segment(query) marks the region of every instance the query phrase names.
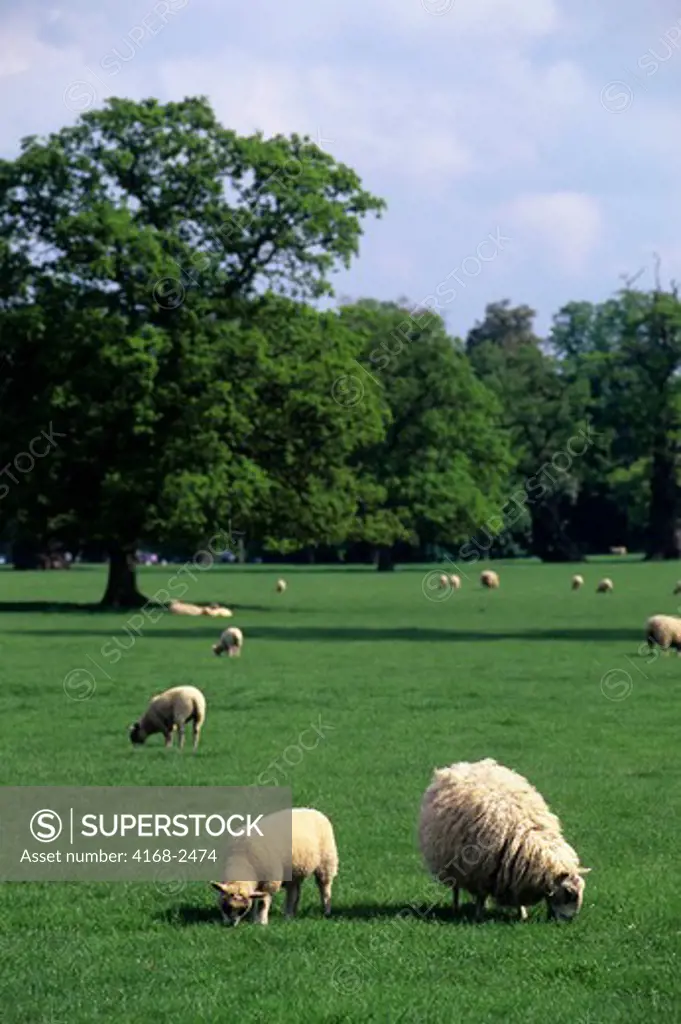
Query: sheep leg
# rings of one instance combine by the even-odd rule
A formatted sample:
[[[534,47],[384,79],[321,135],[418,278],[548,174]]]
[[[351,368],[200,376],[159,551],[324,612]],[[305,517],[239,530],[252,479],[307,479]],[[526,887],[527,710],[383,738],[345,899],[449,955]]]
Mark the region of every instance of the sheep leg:
[[[184,723],[177,725],[177,728],[179,740],[179,749],[183,751],[185,739],[185,727]]]
[[[315,879],[320,895],[324,917],[329,917],[331,913],[331,902],[332,880],[327,879],[320,873],[315,873]]]
[[[193,724],[193,750],[195,753],[198,747],[201,729],[201,725],[200,725],[195,721]]]
[[[477,922],[483,921],[485,911],[486,895],[479,895],[476,899],[475,914],[475,918]]]
[[[286,887],[286,894],[285,915],[288,919],[295,917],[298,907],[300,896],[301,881],[293,879]]]
[[[169,731],[165,732],[165,749],[172,747],[173,737],[173,732],[172,727]]]
[[[267,894],[260,900],[255,901],[254,905],[254,919],[255,923],[266,926],[268,923],[268,915],[272,900],[272,896]],[[255,910],[256,905],[259,909]]]

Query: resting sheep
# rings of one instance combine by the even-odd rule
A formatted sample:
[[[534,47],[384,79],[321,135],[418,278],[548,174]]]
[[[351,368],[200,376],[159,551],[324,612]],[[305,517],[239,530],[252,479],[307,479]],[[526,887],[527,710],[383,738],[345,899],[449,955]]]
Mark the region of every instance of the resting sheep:
[[[658,614],[649,618],[646,623],[646,641],[650,650],[656,645],[667,651],[674,648],[681,656],[681,618]]]
[[[169,603],[169,609],[171,613],[180,615],[199,616],[205,612],[202,607],[194,604],[177,601],[174,600]]]
[[[225,607],[220,606],[214,603],[207,606],[202,609],[202,614],[212,617],[232,617],[233,614],[231,610]]]
[[[495,589],[499,587],[500,583],[498,574],[491,570],[486,570],[481,573],[480,582],[483,587],[490,589]]]
[[[152,697],[144,715],[130,727],[130,738],[133,744],[142,745],[148,736],[160,732],[164,733],[166,749],[172,745],[173,733],[177,728],[180,749],[184,748],[184,733],[187,722],[191,721],[193,725],[193,750],[197,749],[201,731],[206,715],[206,701],[201,691],[192,686],[177,686]]]
[[[582,875],[591,870],[580,867],[579,856],[562,836],[561,824],[535,788],[523,777],[490,758],[475,763],[461,762],[435,771],[422,800],[419,825],[420,848],[428,869],[444,884],[452,888],[454,909],[458,910],[460,887],[476,897],[476,918],[482,919],[486,899],[491,895],[499,906],[517,906],[520,920],[527,919],[527,907],[546,899],[549,918],[569,921],[580,911],[585,884]]]
[[[214,653],[218,656],[227,651],[228,656],[240,656],[243,646],[243,632],[237,627],[231,627],[224,630],[218,642],[212,648]]]
[[[584,583],[584,578],[580,575],[574,575],[572,578],[572,590],[576,590],[582,587]]]
[[[330,917],[332,884],[338,872],[338,854],[332,825],[328,818],[318,810],[307,808],[295,808],[291,811],[281,811],[264,818],[262,825],[264,838],[245,838],[235,845],[235,855],[230,856],[230,875],[235,870],[252,879],[243,881],[211,882],[211,886],[219,893],[219,902],[224,924],[235,926],[252,910],[253,920],[262,925],[268,925],[268,916],[273,896],[283,887],[286,891],[285,915],[291,919],[296,914],[303,880],[314,874],[321,899],[324,916]],[[262,874],[276,877],[277,866],[283,871],[281,860],[275,850],[267,848],[266,822],[274,822],[281,815],[291,815],[292,881],[262,881]]]
[[[276,584],[276,590],[278,593],[282,593],[286,591],[287,587],[287,582],[283,579],[279,579]]]
[[[609,578],[603,578],[598,584],[597,589],[597,593],[605,593],[613,591],[613,581]]]
[[[454,574],[449,577],[449,581],[453,589],[457,590],[461,588],[461,580],[459,576]]]

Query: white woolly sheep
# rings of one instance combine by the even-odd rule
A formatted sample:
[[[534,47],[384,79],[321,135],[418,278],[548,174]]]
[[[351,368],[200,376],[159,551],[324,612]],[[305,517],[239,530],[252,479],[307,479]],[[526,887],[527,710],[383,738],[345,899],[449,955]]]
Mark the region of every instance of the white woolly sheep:
[[[214,653],[218,656],[225,652],[230,656],[240,656],[243,646],[243,632],[237,627],[229,627],[222,632],[220,639],[212,648]]]
[[[201,691],[194,687],[185,685],[171,688],[152,697],[144,715],[130,727],[130,738],[133,744],[139,745],[144,743],[147,737],[159,732],[164,733],[166,749],[172,745],[173,733],[176,728],[179,738],[179,748],[183,750],[185,727],[191,720],[193,728],[193,750],[197,749],[201,731],[206,715],[206,700]]]
[[[441,589],[447,588],[450,584],[450,579],[448,575],[443,573],[439,577],[439,585]]]
[[[279,579],[276,584],[276,591],[279,593],[283,593],[287,588],[287,582],[283,579]]]
[[[613,581],[609,578],[603,578],[598,584],[597,589],[597,593],[605,593],[613,591]]]
[[[500,583],[498,574],[491,570],[486,570],[481,573],[480,582],[483,587],[490,589],[495,589],[499,587]]]
[[[461,580],[459,576],[454,574],[449,577],[449,581],[453,589],[457,589],[457,590],[461,588]]]
[[[240,874],[253,876],[250,880],[209,883],[217,892],[223,923],[235,926],[252,910],[253,920],[262,925],[268,925],[268,916],[273,896],[283,887],[286,891],[285,916],[292,919],[297,912],[302,882],[313,874],[320,894],[324,917],[331,915],[332,883],[338,872],[338,854],[333,828],[328,818],[317,810],[309,808],[295,808],[291,811],[281,811],[264,818],[262,825],[265,838],[257,840],[253,837],[243,839],[235,845],[235,854],[230,857],[230,874],[235,870]],[[263,874],[276,877],[277,867],[283,869],[280,857],[271,849],[267,849],[267,832],[265,827],[269,821],[276,830],[275,819],[291,814],[292,881],[257,881]]]
[[[659,614],[649,618],[646,623],[646,641],[650,650],[656,645],[667,651],[674,648],[681,656],[681,618]]]
[[[229,609],[214,603],[203,608],[202,613],[210,617],[233,617],[233,612]]]
[[[204,612],[203,608],[194,604],[177,601],[170,601],[169,608],[171,613],[180,615],[199,616],[203,614]]]
[[[573,590],[576,590],[582,587],[584,583],[584,580],[582,576],[577,574],[572,577],[572,581],[571,585]]]
[[[580,911],[585,884],[582,876],[591,869],[581,868],[577,852],[563,839],[560,821],[550,811],[541,795],[524,777],[489,758],[475,763],[460,762],[435,771],[421,803],[419,830],[420,848],[428,869],[445,885],[452,888],[454,910],[458,911],[460,887],[476,898],[476,918],[481,921],[487,897],[492,896],[499,906],[516,906],[520,920],[527,919],[527,907],[546,899],[549,919],[570,920]]]

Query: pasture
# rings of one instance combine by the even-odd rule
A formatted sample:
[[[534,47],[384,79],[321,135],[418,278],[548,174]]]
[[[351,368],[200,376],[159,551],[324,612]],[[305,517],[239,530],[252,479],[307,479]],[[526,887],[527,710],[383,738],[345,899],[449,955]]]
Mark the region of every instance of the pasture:
[[[333,821],[341,856],[331,920],[322,920],[314,881],[305,883],[297,921],[281,918],[282,895],[273,904],[270,927],[223,928],[210,886],[195,882],[174,893],[147,884],[5,884],[0,887],[0,1020],[5,1024],[108,1021],[249,1022],[425,1022],[429,1024],[607,1024],[681,1020],[679,848],[681,661],[674,656],[642,657],[638,652],[647,615],[675,611],[677,566],[604,559],[579,567],[499,562],[500,591],[482,591],[477,581],[481,565],[467,569],[462,590],[445,597],[421,585],[432,566],[380,574],[365,568],[213,567],[191,585],[186,600],[223,602],[236,611],[231,622],[163,616],[132,643],[124,628],[128,615],[66,608],[59,603],[94,603],[103,593],[104,568],[84,566],[53,574],[0,571],[0,650],[2,669],[1,781],[5,785],[248,785],[275,763],[280,784],[291,784],[295,805],[318,807]],[[491,910],[482,925],[451,917],[449,892],[427,878],[415,842],[419,803],[434,767],[489,755],[528,776],[562,820],[566,836],[590,868],[582,913],[572,925],[547,925],[542,904],[524,925]],[[153,693],[179,682],[195,684],[205,693],[209,707],[198,755],[165,750],[158,735],[134,751],[126,733]],[[246,648],[239,659],[214,658],[210,647],[228,623],[243,628]],[[169,567],[140,570],[141,587],[149,596],[174,573]],[[96,689],[83,700],[82,683],[63,681],[77,667],[93,672]],[[101,646],[117,638],[128,648],[114,666],[101,656]],[[303,752],[299,736],[317,724],[319,741]],[[596,595],[596,581],[607,574],[615,581],[613,594]],[[569,589],[572,571],[583,572],[587,585],[575,594]],[[280,574],[289,581],[285,595],[273,591]]]

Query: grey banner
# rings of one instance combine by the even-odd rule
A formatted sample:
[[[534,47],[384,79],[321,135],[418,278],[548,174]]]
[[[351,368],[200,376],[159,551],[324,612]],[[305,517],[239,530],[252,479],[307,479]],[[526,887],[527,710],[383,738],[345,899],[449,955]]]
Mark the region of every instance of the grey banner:
[[[0,787],[0,881],[149,881],[166,884],[189,881],[239,881],[248,879],[229,878],[230,862],[244,868],[244,854],[258,870],[257,881],[291,880],[291,789],[286,787],[188,787]]]

